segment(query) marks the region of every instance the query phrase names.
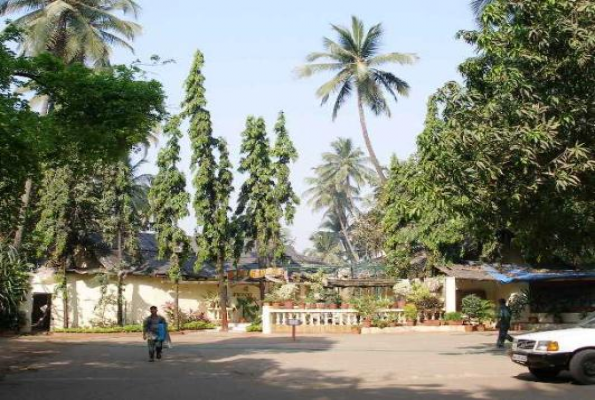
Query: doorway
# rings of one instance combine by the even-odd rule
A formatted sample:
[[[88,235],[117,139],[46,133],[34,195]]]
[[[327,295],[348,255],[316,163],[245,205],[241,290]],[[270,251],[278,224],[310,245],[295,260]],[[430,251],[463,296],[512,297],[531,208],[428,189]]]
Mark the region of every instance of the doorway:
[[[32,331],[37,332],[47,332],[50,330],[51,314],[51,309],[52,295],[47,293],[33,293],[33,305],[31,317]]]

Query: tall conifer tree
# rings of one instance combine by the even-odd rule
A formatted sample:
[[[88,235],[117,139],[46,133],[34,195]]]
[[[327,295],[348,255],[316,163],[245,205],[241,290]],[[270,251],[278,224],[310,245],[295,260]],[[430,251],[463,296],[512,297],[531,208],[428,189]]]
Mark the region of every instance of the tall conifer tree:
[[[232,190],[232,175],[225,141],[213,137],[210,115],[206,108],[206,102],[204,84],[204,77],[202,73],[204,58],[201,52],[197,51],[190,73],[186,81],[186,95],[183,105],[182,117],[190,119],[189,135],[192,151],[191,165],[194,172],[193,183],[195,190],[193,204],[199,229],[196,234],[197,250],[197,263],[195,268],[200,269],[204,263],[211,263],[216,265],[219,282],[219,302],[222,330],[228,330],[227,311],[227,299],[225,265],[225,261],[231,254],[234,238],[234,229],[228,215],[229,207],[229,200]],[[215,156],[218,151],[219,157]]]
[[[275,227],[272,234],[273,240],[274,255],[275,260],[279,258],[283,255],[285,249],[281,237],[281,219],[283,218],[288,225],[292,224],[294,219],[296,206],[299,205],[299,198],[294,191],[290,179],[290,163],[294,162],[298,159],[298,154],[288,134],[284,113],[280,112],[277,122],[275,126],[276,140],[272,152],[274,160],[272,165],[275,184],[275,189],[273,192],[273,200],[275,208],[274,219]]]
[[[272,244],[275,230],[279,229],[276,203],[274,194],[275,186],[270,155],[270,143],[266,133],[266,126],[263,118],[256,118],[249,116],[246,122],[246,127],[242,134],[243,139],[241,149],[243,156],[240,161],[239,172],[249,174],[241,188],[235,215],[242,216],[242,226],[247,242],[246,249],[256,248],[259,256],[259,262],[261,266],[270,266],[272,257]]]
[[[175,300],[176,326],[180,329],[179,296],[179,282],[182,277],[181,268],[189,253],[189,245],[187,235],[178,225],[179,221],[188,215],[189,194],[185,191],[186,183],[185,175],[178,169],[180,147],[179,142],[183,133],[179,130],[180,118],[176,116],[169,120],[164,129],[164,133],[169,136],[168,144],[158,153],[157,165],[159,170],[153,181],[149,195],[150,208],[153,219],[153,227],[156,233],[158,248],[158,257],[162,259],[169,258],[170,262],[169,275],[175,286]]]

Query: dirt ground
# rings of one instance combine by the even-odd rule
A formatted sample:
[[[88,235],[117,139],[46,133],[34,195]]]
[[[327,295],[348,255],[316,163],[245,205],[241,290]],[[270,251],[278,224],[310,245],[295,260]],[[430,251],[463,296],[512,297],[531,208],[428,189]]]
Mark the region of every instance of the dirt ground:
[[[504,351],[494,348],[494,333],[465,334],[461,333],[416,333],[385,335],[339,335],[299,337],[295,343],[288,337],[251,334],[190,333],[173,337],[175,347],[166,350],[163,359],[154,363],[147,362],[146,346],[138,335],[56,335],[0,339],[0,399],[23,400],[104,399],[108,400],[195,399],[285,400],[298,399],[326,400],[337,399],[542,399],[594,399],[595,386],[581,386],[574,383],[567,374],[552,382],[536,382],[525,369],[512,363]]]

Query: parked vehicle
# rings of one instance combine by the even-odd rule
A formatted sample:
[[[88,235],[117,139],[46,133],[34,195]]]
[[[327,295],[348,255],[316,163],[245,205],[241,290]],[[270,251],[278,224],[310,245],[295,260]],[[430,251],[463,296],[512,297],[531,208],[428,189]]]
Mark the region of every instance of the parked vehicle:
[[[513,362],[526,366],[533,375],[540,379],[551,379],[557,376],[562,370],[569,370],[575,380],[584,384],[595,384],[595,312],[583,320],[574,327],[569,329],[563,329],[527,334],[515,337],[512,348],[511,358]]]

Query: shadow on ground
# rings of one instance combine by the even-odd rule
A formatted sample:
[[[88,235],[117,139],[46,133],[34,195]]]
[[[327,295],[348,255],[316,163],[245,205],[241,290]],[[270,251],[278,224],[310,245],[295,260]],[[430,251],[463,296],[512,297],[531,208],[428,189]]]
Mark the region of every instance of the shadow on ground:
[[[507,399],[564,398],[569,385],[558,385],[569,381],[563,377],[556,385],[535,385],[529,374],[517,376],[515,389],[489,387],[480,387],[469,385],[469,389],[449,387],[448,382],[394,385],[371,383],[360,377],[346,375],[347,365],[332,365],[332,369],[312,367],[290,367],[291,356],[306,357],[310,354],[330,354],[335,342],[332,337],[306,337],[295,343],[286,338],[240,337],[216,339],[203,343],[181,343],[166,351],[164,359],[155,363],[147,363],[144,345],[132,343],[95,342],[73,346],[55,345],[53,351],[36,359],[30,369],[10,374],[4,381],[0,381],[0,399],[42,399],[46,400],[71,399],[200,399],[282,400],[303,399],[321,400],[380,399]],[[395,374],[407,366],[395,365]],[[272,357],[282,357],[284,362],[275,361]],[[476,349],[471,346],[470,351],[482,351],[483,347]],[[510,376],[501,379],[511,380]],[[573,399],[582,398],[575,395]]]

